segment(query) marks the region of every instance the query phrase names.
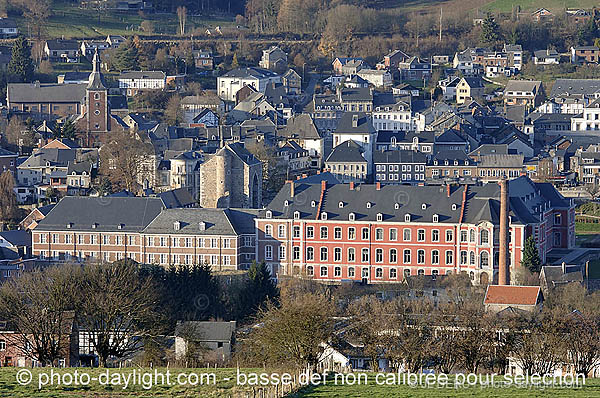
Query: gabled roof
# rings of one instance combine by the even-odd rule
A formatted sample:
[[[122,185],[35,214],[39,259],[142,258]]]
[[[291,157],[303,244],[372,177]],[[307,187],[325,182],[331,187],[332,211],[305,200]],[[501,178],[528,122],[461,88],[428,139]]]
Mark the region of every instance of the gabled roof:
[[[303,113],[304,114],[298,114],[289,119],[286,126],[281,133],[288,138],[294,138],[312,140],[317,140],[322,139],[317,129],[311,116]]]
[[[32,102],[30,103],[51,102],[81,103],[85,100],[87,83],[72,84],[42,83],[36,82],[34,83],[9,83],[7,90],[7,97],[10,103]]]
[[[142,231],[149,234],[180,234],[189,235],[193,234],[214,235],[237,235],[226,214],[224,209],[194,208],[172,208],[161,211]]]
[[[361,146],[357,144],[354,140],[347,140],[334,148],[326,160],[327,163],[366,163],[366,161],[362,154],[363,151]]]
[[[600,79],[556,79],[552,87],[549,97],[553,98],[565,95],[566,96],[570,96],[576,94],[581,94],[589,96],[592,96],[600,90]]]
[[[115,231],[120,229],[125,232],[139,232],[159,214],[163,207],[163,201],[158,198],[134,197],[67,197],[62,198],[58,203],[37,226],[35,230],[63,230],[67,228],[79,231]]]
[[[31,235],[25,230],[11,230],[7,231],[0,231],[0,241],[5,240],[13,246],[17,247],[24,246],[31,246]]]
[[[178,322],[175,331],[175,336],[199,342],[231,342],[236,326],[236,322],[234,321],[227,322],[205,321],[186,321],[184,322]]]
[[[262,79],[269,78],[274,78],[278,76],[278,74],[272,71],[266,69],[255,67],[249,67],[243,68],[234,69],[224,74],[222,77],[248,78]]]
[[[335,133],[341,133],[345,134],[349,133],[366,134],[375,133],[375,129],[372,122],[370,117],[366,114],[361,112],[347,112],[342,115],[339,121]],[[354,128],[353,121],[357,120],[357,126]]]
[[[488,154],[486,155],[482,155],[479,160],[479,167],[508,167],[519,168],[523,166],[524,156],[515,154]]]
[[[532,306],[536,305],[541,297],[541,290],[539,286],[511,286],[489,285],[487,289],[484,304],[488,305],[490,304],[513,305],[527,305]]]
[[[124,79],[132,79],[130,80],[145,79],[162,80],[166,79],[166,74],[162,71],[122,71],[118,77],[119,80]]]
[[[79,48],[79,43],[75,40],[54,39],[52,40],[47,40],[46,43],[50,51],[77,51]]]
[[[156,195],[162,200],[164,204],[167,209],[176,208],[181,208],[193,206],[197,203],[187,189],[183,188],[178,188],[160,193]]]
[[[532,92],[535,94],[539,94],[541,87],[541,81],[523,80],[509,80],[504,90],[505,96],[509,92],[513,91],[520,92]]]

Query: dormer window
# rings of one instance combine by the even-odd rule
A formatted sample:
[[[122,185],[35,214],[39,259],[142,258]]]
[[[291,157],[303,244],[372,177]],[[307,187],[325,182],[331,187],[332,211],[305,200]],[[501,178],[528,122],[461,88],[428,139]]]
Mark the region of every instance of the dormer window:
[[[377,221],[381,222],[382,220],[383,222],[383,215],[382,213],[378,213],[377,216]]]
[[[433,218],[433,222],[436,223],[439,221],[439,216],[436,214],[434,214],[432,218]]]
[[[289,206],[289,201],[287,200],[284,201],[284,206],[287,207]]]
[[[449,164],[447,159],[446,161],[445,159],[445,165],[448,165]]]
[[[316,203],[313,199],[313,201],[311,201],[311,207],[314,207],[312,208],[316,207]]]
[[[434,165],[438,166],[436,165],[438,165],[438,161],[436,160],[434,160]]]
[[[452,207],[451,205],[452,210],[457,210],[457,205],[456,204],[452,204]]]
[[[355,221],[355,214],[353,213],[349,213],[349,221]]]
[[[175,231],[179,231],[181,226],[181,223],[179,221],[175,221],[173,224],[173,228]]]
[[[300,213],[299,211],[295,211],[293,216],[296,220],[300,218]]]
[[[409,222],[411,221],[411,217],[410,214],[405,214],[404,218],[405,220],[405,222]]]
[[[92,229],[96,229],[98,225],[97,223],[94,223],[91,225]]]
[[[371,203],[369,202],[366,203],[366,208],[369,209],[371,208]]]
[[[423,203],[421,207],[423,209],[421,210],[426,210],[427,208],[427,204]]]
[[[457,164],[458,166],[458,162],[456,159],[454,162],[455,167]]]
[[[341,200],[338,205],[339,208],[343,208],[344,206],[344,204]]]
[[[400,207],[400,204],[399,203],[395,203],[395,208],[397,211]]]
[[[266,217],[267,219],[271,219],[272,217],[272,211],[268,210],[266,212]]]
[[[69,229],[71,229],[73,227],[73,223],[69,223],[65,226]]]
[[[118,227],[119,231],[120,230],[124,228],[124,224],[119,224]]]
[[[321,220],[327,220],[327,212],[322,212],[321,215]]]
[[[465,165],[469,165],[469,161],[467,160],[465,160]]]

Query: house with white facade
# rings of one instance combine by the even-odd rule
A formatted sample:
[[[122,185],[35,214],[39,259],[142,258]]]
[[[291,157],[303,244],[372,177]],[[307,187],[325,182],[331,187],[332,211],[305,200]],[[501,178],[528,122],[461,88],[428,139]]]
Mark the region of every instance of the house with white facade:
[[[387,93],[376,96],[374,100],[374,106],[372,114],[373,125],[376,130],[397,131],[413,131],[416,127],[413,122],[410,103],[405,100],[409,101],[410,97],[403,97],[402,99]]]
[[[595,100],[588,105],[584,108],[581,114],[571,118],[571,131],[600,131],[600,98]]]
[[[236,93],[245,86],[249,86],[259,92],[264,93],[266,88],[269,83],[281,83],[281,76],[276,73],[266,69],[255,67],[249,67],[245,68],[240,68],[232,70],[217,78],[217,91],[220,98],[227,101],[235,101]]]
[[[166,86],[166,76],[164,72],[160,71],[122,71],[118,78],[119,88],[122,94],[128,96],[135,96],[138,92],[146,90],[163,90]]]
[[[376,87],[381,88],[385,88],[391,86],[393,82],[392,76],[390,72],[386,70],[362,69],[356,74],[360,77]]]

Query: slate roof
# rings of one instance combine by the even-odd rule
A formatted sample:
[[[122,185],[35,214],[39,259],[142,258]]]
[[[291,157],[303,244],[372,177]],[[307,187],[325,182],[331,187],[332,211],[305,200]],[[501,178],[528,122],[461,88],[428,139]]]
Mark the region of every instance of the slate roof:
[[[159,193],[157,196],[162,200],[164,204],[167,209],[176,208],[181,208],[186,207],[193,206],[197,203],[187,189],[183,188],[179,188]]]
[[[18,155],[19,154],[10,151],[4,148],[1,148],[0,146],[0,157],[17,157]]]
[[[345,112],[339,120],[335,133],[343,133],[345,134],[350,133],[364,134],[373,133],[376,131],[373,125],[372,121],[370,117],[364,113],[360,112]],[[352,126],[353,119],[356,115],[358,118],[358,123],[357,127]]]
[[[455,131],[455,130],[449,129],[444,132],[435,138],[435,143],[466,143],[467,141],[462,137]]]
[[[15,20],[11,18],[0,18],[0,28],[6,29],[7,28],[17,28],[17,25]]]
[[[464,79],[468,85],[471,89],[476,88],[483,88],[484,86],[482,81],[480,78],[472,77],[464,77]]]
[[[181,209],[168,209],[164,210],[145,227],[143,232],[150,234],[181,234],[185,235],[189,234],[218,235],[237,235],[226,214],[224,209],[194,208],[183,208]],[[179,222],[179,230],[175,229],[175,222]],[[200,222],[204,223],[204,229],[201,228]]]
[[[538,298],[541,294],[541,290],[539,286],[511,286],[489,285],[488,286],[483,304],[521,305],[536,305]]]
[[[28,168],[45,167],[48,161],[52,165],[67,167],[69,162],[73,162],[76,158],[76,150],[72,149],[48,148],[44,148],[36,151],[23,162],[19,167],[22,168]]]
[[[332,173],[327,171],[328,172],[322,172],[318,174],[311,175],[294,181],[295,184],[321,184],[322,181],[326,181],[328,185],[329,184],[340,184],[341,182]]]
[[[541,81],[521,80],[509,80],[504,90],[505,96],[509,92],[513,91],[516,92],[533,92],[534,94],[538,94],[541,88]]]
[[[193,335],[191,339],[201,342],[231,342],[236,326],[236,321],[227,322],[207,321],[186,321],[184,322],[178,322],[175,331],[175,336],[189,338],[189,334]]]
[[[391,143],[391,138],[395,137],[397,143],[412,143],[414,137],[418,137],[419,143],[434,143],[434,132],[430,131],[416,132],[394,131],[382,130],[377,133],[376,143],[381,144]]]
[[[224,210],[225,213],[234,229],[238,234],[243,235],[255,235],[255,224],[254,219],[258,216],[259,210],[257,209],[243,209],[229,208]]]
[[[589,96],[594,96],[592,95],[600,90],[600,79],[556,79],[552,87],[549,97],[553,98],[564,95],[568,96],[576,94],[581,94]]]
[[[298,114],[289,119],[285,128],[281,133],[284,136],[288,138],[297,138],[302,139],[317,140],[321,138],[318,132],[313,120],[309,114]]]
[[[69,229],[79,231],[117,231],[120,224],[122,232],[139,232],[145,227],[159,214],[163,207],[163,201],[158,198],[134,197],[67,197],[62,198],[58,203],[37,226],[36,230],[48,231],[55,230],[65,230],[68,224],[73,223]],[[95,224],[96,228],[91,227]]]
[[[359,87],[357,88],[345,88],[340,91],[340,97],[342,102],[365,101],[373,101],[373,93],[371,89],[367,87]]]
[[[26,246],[31,247],[31,235],[25,230],[10,230],[8,231],[0,231],[0,238],[8,242],[13,246],[17,247]]]
[[[279,75],[272,71],[266,69],[255,67],[248,67],[246,68],[240,68],[234,69],[224,74],[222,77],[248,78],[253,78],[260,79],[277,77]]]
[[[563,272],[563,268],[560,264],[556,266],[543,266],[540,275],[540,277],[546,281],[547,287],[549,289],[557,286],[573,282],[577,282],[579,283],[583,282],[583,275],[582,271],[578,268],[572,267],[565,267],[567,273]]]
[[[514,168],[522,167],[523,165],[524,156],[516,154],[488,154],[480,157],[479,162],[479,167],[516,167]]]
[[[46,43],[50,51],[77,51],[79,48],[79,43],[75,40],[54,39],[52,40],[47,40]]]
[[[347,140],[334,148],[326,160],[327,163],[358,163],[367,162],[362,154],[363,151],[360,145],[358,145],[355,141],[351,140]]]
[[[83,162],[69,162],[67,168],[67,173],[68,175],[72,175],[74,173],[79,174],[83,174],[81,173],[86,172],[89,176],[92,168],[92,164],[89,162],[85,161]]]
[[[416,163],[425,164],[427,160],[427,156],[423,153],[409,150],[388,150],[386,151],[374,151],[373,156],[373,162],[376,163]]]
[[[119,80],[124,79],[130,79],[134,80],[139,79],[149,79],[162,80],[166,79],[165,73],[161,71],[122,71],[118,77]]]
[[[421,186],[383,185],[378,191],[375,184],[358,184],[352,192],[347,184],[327,184],[321,208],[321,212],[327,212],[327,220],[348,220],[349,213],[354,213],[356,221],[376,221],[378,212],[383,214],[383,222],[405,222],[405,215],[410,213],[411,221],[422,222],[432,222],[434,213],[439,216],[439,222],[457,223],[460,218],[463,194],[466,186],[452,187],[450,197],[447,196],[446,188],[442,186]],[[569,206],[569,201],[565,200],[551,184],[542,184],[534,183],[525,176],[509,181],[510,215],[514,224],[526,224],[540,222],[533,208],[549,201],[556,207]],[[267,210],[271,210],[273,218],[293,218],[294,212],[298,210],[301,219],[316,219],[321,195],[321,185],[295,183],[295,197],[290,198],[290,184],[285,184],[267,208],[260,211],[260,217],[264,218]],[[489,221],[495,224],[499,224],[500,190],[498,184],[486,184],[482,186],[468,186],[463,223],[477,224],[483,221]],[[343,202],[343,207],[339,208],[339,202]],[[452,204],[456,205],[456,210],[452,210]],[[288,200],[288,206],[283,205]],[[315,202],[314,208],[311,201]]]
[[[7,90],[7,97],[10,103],[22,103],[57,102],[74,103],[83,102],[85,98],[87,84],[83,83],[76,84],[38,83],[9,83]]]
[[[483,144],[474,150],[469,153],[469,156],[489,155],[494,154],[508,154],[508,145],[504,144]]]

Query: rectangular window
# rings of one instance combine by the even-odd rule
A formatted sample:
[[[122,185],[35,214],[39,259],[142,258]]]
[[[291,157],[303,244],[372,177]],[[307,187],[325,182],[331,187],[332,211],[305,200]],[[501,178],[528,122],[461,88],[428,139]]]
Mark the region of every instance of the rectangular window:
[[[423,229],[419,229],[417,233],[417,241],[421,241],[419,242],[425,241],[425,230]]]
[[[294,226],[293,229],[293,238],[300,238],[300,226]]]
[[[322,261],[323,262],[328,260],[328,251],[327,247],[321,247],[320,252],[320,261]]]
[[[439,242],[439,230],[432,230],[432,242]]]
[[[355,262],[355,248],[348,248],[348,262]]]
[[[368,263],[370,258],[369,251],[369,249],[367,248],[363,248],[362,250],[361,261],[364,263]]]
[[[390,241],[396,241],[397,239],[397,229],[395,228],[391,228],[389,232],[389,237]]]
[[[342,228],[340,227],[335,227],[334,230],[334,239],[338,240],[342,239]]]
[[[265,248],[265,259],[268,260],[272,260],[272,254],[273,256],[272,249],[273,249],[271,245],[266,245]]]
[[[320,230],[320,239],[328,239],[328,228],[326,227],[321,227]]]
[[[300,247],[296,246],[294,246],[293,249],[293,260],[300,260]]]
[[[342,260],[342,249],[340,248],[334,248],[334,261],[337,262],[341,262]]]
[[[312,226],[308,226],[306,231],[306,235],[307,239],[311,239],[314,238],[314,227]]]
[[[383,240],[383,234],[384,236],[383,228],[376,228],[375,233],[376,231],[376,234],[375,239],[379,241],[382,240]]]
[[[286,234],[286,232],[285,225],[279,225],[278,228],[278,238],[285,238]]]
[[[406,241],[411,241],[411,230],[407,228],[406,227],[403,231],[403,240]]]
[[[355,277],[355,271],[354,267],[349,267],[348,270],[348,277],[351,278]]]
[[[451,230],[446,230],[446,242],[452,242],[453,240],[453,231]]]
[[[286,256],[286,247],[284,246],[279,246],[279,260],[285,260]]]
[[[369,233],[369,229],[368,227],[364,227],[363,229],[362,227],[362,239],[364,240],[368,240],[370,235]]]
[[[350,227],[349,229],[348,227],[348,240],[355,240],[356,238],[356,231],[354,227]]]

